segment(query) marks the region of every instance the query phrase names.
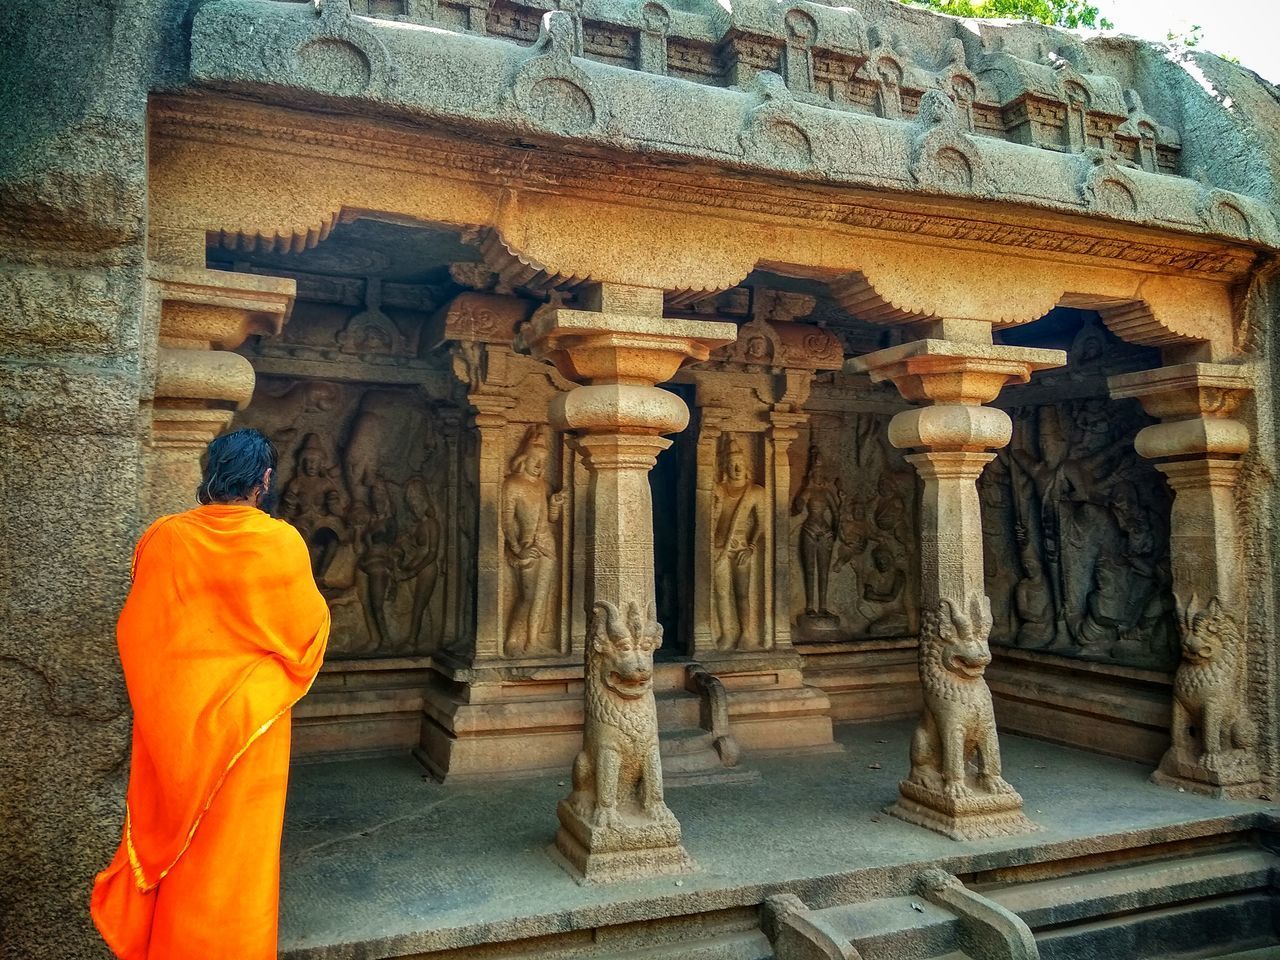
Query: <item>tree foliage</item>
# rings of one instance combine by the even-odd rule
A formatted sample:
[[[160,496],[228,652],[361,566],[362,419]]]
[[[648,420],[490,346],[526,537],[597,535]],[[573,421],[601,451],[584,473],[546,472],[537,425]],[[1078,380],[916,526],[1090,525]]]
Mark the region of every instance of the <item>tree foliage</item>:
[[[942,13],[965,18],[999,18],[1029,20],[1060,27],[1077,28],[1112,29],[1114,24],[1100,14],[1099,8],[1084,0],[907,0],[913,5],[929,8]]]

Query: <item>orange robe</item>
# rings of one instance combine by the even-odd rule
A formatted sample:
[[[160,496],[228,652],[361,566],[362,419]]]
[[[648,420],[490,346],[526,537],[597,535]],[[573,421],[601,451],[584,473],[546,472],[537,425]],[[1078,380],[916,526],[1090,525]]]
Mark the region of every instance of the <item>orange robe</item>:
[[[266,960],[277,957],[279,851],[290,743],[289,712],[310,686],[321,665],[329,630],[328,607],[314,584],[306,544],[294,528],[249,506],[209,505],[156,521],[134,550],[133,585],[117,626],[118,645],[134,713],[131,766],[122,843],[112,863],[97,877],[91,903],[93,919],[110,948],[122,960],[200,960],[217,957]]]

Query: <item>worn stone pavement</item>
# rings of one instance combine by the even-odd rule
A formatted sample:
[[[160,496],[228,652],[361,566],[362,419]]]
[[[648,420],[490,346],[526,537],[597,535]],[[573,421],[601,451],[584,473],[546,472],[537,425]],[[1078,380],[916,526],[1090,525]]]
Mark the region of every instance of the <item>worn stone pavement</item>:
[[[700,867],[693,875],[595,887],[579,887],[547,854],[555,828],[555,802],[568,790],[565,776],[440,785],[407,756],[302,765],[294,768],[285,823],[280,947],[285,958],[352,956],[338,945],[365,942],[368,955],[436,948],[754,903],[784,885],[816,908],[840,898],[858,899],[904,892],[925,861],[958,872],[1217,833],[1250,826],[1275,809],[1273,804],[1218,801],[1149,784],[1147,767],[1009,735],[1002,736],[1006,777],[1024,794],[1027,815],[1042,828],[1034,834],[959,843],[881,813],[895,797],[897,782],[906,772],[911,721],[836,727],[844,753],[745,759],[762,775],[756,782],[689,786],[667,791],[669,804],[683,825],[686,847]]]

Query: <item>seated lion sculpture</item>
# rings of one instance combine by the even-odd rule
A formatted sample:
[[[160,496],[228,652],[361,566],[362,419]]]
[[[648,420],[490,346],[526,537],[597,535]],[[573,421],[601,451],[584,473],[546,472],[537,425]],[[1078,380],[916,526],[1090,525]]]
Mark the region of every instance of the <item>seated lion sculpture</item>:
[[[1257,772],[1235,768],[1251,766],[1243,752],[1256,742],[1256,729],[1246,713],[1243,693],[1244,635],[1237,620],[1226,609],[1217,596],[1201,607],[1195,596],[1188,605],[1177,600],[1178,624],[1183,658],[1174,679],[1172,745],[1159,765],[1162,771],[1178,776],[1202,778],[1202,771],[1231,779],[1252,779]]]
[[[910,781],[927,790],[955,799],[965,799],[978,793],[1016,795],[1014,788],[1001,778],[1001,761],[991,696],[983,674],[991,659],[988,640],[993,621],[988,597],[979,594],[968,597],[968,612],[951,600],[943,598],[935,609],[923,611],[920,641],[919,670],[924,696],[925,711],[912,739]],[[967,766],[973,757],[980,761],[976,784],[967,779]]]
[[[581,819],[596,829],[621,829],[630,824],[675,821],[664,800],[656,709],[653,693],[653,652],[662,645],[663,630],[656,618],[656,605],[650,602],[646,613],[634,600],[619,608],[604,600],[594,604],[586,645],[584,746],[574,761],[570,805]]]

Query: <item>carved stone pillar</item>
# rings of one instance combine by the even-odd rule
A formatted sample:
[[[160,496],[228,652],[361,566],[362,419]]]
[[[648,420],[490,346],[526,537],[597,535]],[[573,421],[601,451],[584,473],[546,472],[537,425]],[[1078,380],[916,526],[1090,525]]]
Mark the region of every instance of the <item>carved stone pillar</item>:
[[[662,628],[657,622],[653,561],[653,517],[648,475],[659,453],[671,444],[662,435],[685,428],[689,412],[680,397],[657,388],[689,360],[705,360],[712,348],[737,336],[734,324],[663,319],[662,291],[606,284],[587,293],[585,310],[546,308],[534,316],[530,343],[535,354],[551,360],[566,378],[582,385],[552,400],[551,419],[558,429],[574,432],[588,472],[586,605],[590,615],[586,644],[584,745],[573,764],[573,792],[559,804],[556,849],[581,883],[686,871],[693,865],[680,843],[680,825],[664,803],[653,681],[653,651],[661,644]]]
[[[451,343],[453,370],[474,426],[474,457],[463,465],[467,489],[475,491],[460,522],[474,522],[474,565],[459,572],[463,587],[456,643],[432,655],[431,681],[425,694],[418,758],[440,779],[561,768],[577,753],[582,712],[581,586],[577,583],[573,539],[581,536],[578,457],[570,444],[552,436],[547,413],[551,398],[572,387],[549,365],[512,350],[517,330],[528,319],[533,303],[516,297],[471,292],[459,294],[433,316],[426,341],[433,345]]]
[[[1249,429],[1233,416],[1253,386],[1242,367],[1228,364],[1187,363],[1110,378],[1112,397],[1139,399],[1147,413],[1163,421],[1140,430],[1134,444],[1166,476],[1174,494],[1170,530],[1172,573],[1183,658],[1175,675],[1171,745],[1151,779],[1155,782],[1220,797],[1254,797],[1261,790],[1255,753],[1256,731],[1248,715],[1246,691],[1246,588],[1242,568],[1242,545],[1235,503],[1241,456],[1249,449]]]
[[[815,371],[839,369],[844,361],[841,343],[827,330],[796,320],[815,308],[812,296],[756,290],[753,297],[754,318],[739,329],[738,341],[715,352],[710,362],[681,374],[695,385],[699,416],[692,582],[692,655],[722,682],[729,693],[734,737],[748,751],[835,750],[828,696],[804,682],[804,660],[792,644],[791,563],[791,447],[807,417],[803,409]]]
[[[894,447],[922,450],[907,457],[924,481],[921,516],[921,619],[919,669],[925,710],[911,744],[911,773],[900,784],[899,800],[888,811],[898,817],[959,839],[1018,833],[1036,828],[1021,812],[1022,798],[1002,777],[999,746],[990,693],[983,675],[991,657],[987,641],[992,622],[989,600],[984,593],[983,548],[977,478],[994,455],[985,451],[1008,444],[1013,429],[1009,416],[1000,410],[986,406],[1008,382],[1027,382],[1032,371],[1065,364],[1064,352],[992,345],[988,325],[948,321],[965,340],[924,339],[885,349],[850,361],[853,370],[869,372],[874,382],[891,380],[907,400],[929,404],[894,415],[888,434]]]
[[[155,263],[148,270],[150,304],[159,314],[151,431],[144,448],[146,485],[144,520],[194,507],[195,495],[201,476],[201,456],[209,442],[227,427],[236,411],[248,405],[256,383],[253,367],[246,358],[230,352],[252,334],[279,334],[291,308],[296,287],[293,280]]]

